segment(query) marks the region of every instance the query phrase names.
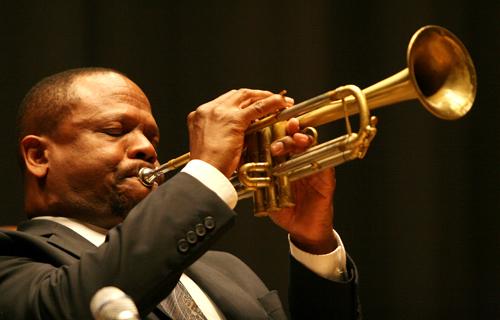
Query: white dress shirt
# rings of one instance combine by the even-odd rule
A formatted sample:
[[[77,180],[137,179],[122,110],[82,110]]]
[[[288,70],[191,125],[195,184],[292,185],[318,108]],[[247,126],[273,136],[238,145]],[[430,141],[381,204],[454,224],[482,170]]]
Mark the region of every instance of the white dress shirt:
[[[308,253],[298,248],[291,242],[289,236],[290,253],[294,258],[312,271],[320,276],[330,280],[341,280],[346,270],[346,253],[339,235],[332,229],[339,245],[335,250],[328,254],[318,255]],[[238,199],[237,193],[229,180],[218,170],[206,162],[199,160],[191,160],[181,171],[191,175],[213,191],[232,209],[236,206]],[[44,219],[53,221],[61,224],[71,229],[98,247],[105,242],[107,230],[99,227],[84,223],[75,219],[60,217],[55,217],[43,216],[32,219]],[[207,319],[221,320],[225,318],[219,309],[202,289],[191,279],[187,275],[182,274],[180,280],[193,298]]]

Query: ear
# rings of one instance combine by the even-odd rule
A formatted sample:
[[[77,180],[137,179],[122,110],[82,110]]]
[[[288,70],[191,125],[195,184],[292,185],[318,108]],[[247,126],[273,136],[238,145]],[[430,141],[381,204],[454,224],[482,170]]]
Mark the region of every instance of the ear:
[[[21,141],[20,145],[21,153],[23,159],[27,170],[33,175],[39,178],[46,176],[48,169],[47,144],[46,138],[34,135],[29,135],[24,137]]]

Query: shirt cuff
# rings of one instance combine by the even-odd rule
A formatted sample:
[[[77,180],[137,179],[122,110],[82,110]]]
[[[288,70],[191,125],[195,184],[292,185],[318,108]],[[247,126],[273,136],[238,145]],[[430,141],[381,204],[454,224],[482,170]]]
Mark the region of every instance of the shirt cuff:
[[[198,159],[194,159],[189,161],[181,171],[186,173],[192,176],[218,195],[232,210],[236,206],[238,199],[237,193],[231,182],[217,169],[204,161]]]
[[[326,279],[334,281],[342,281],[346,272],[346,252],[340,237],[335,230],[332,230],[339,246],[330,253],[318,255],[312,254],[304,251],[295,246],[290,239],[290,235],[288,236],[290,247],[290,252],[293,257],[311,271],[320,276]]]

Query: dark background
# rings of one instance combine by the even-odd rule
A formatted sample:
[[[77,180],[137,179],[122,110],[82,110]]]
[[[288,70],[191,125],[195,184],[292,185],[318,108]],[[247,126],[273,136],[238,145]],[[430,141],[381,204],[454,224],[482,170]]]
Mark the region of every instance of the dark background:
[[[500,5],[494,1],[451,0],[431,1],[184,1],[1,1],[0,5],[0,87],[0,104],[3,182],[0,224],[14,224],[22,219],[22,186],[16,162],[14,117],[18,103],[29,88],[43,77],[65,69],[84,66],[104,66],[122,70],[142,87],[150,99],[162,131],[161,158],[165,160],[188,151],[185,118],[190,110],[230,89],[244,87],[268,89],[277,92],[285,87],[297,102],[351,82],[364,88],[404,68],[408,40],[420,26],[431,24],[442,25],[453,31],[469,49],[477,69],[479,84],[475,106],[465,118],[450,123],[433,117],[414,100],[372,112],[379,117],[379,131],[365,160],[352,162],[337,168],[336,227],[360,271],[360,292],[366,319],[498,319],[500,295],[499,222],[499,89],[498,70]],[[218,247],[236,253],[252,266],[272,288],[277,288],[285,299],[287,282],[287,236],[266,219],[253,219],[249,202],[241,202],[237,209],[240,213],[236,227],[223,237]]]

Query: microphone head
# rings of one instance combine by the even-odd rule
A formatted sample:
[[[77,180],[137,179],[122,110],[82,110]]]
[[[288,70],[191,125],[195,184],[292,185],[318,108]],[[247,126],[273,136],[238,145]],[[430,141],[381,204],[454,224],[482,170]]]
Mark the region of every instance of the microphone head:
[[[140,320],[137,308],[131,298],[118,288],[109,286],[110,287],[105,287],[97,291],[91,300],[90,305],[91,312],[95,320]]]

